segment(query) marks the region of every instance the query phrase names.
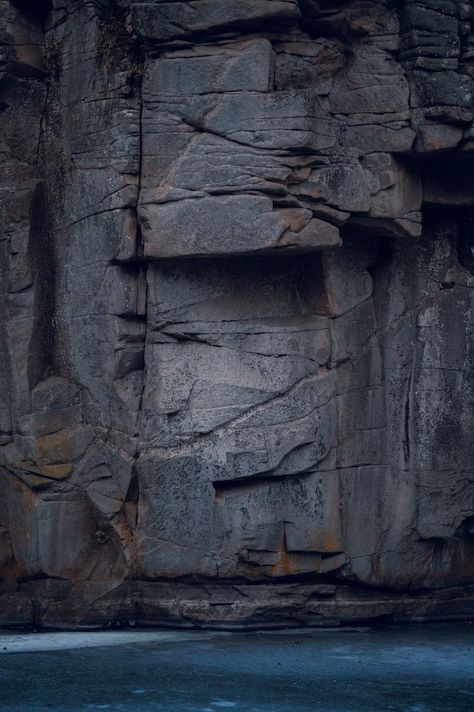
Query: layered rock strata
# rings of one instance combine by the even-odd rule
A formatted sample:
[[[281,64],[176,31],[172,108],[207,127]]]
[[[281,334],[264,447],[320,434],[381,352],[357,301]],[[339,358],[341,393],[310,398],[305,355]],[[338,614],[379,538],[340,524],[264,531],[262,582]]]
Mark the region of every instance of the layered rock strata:
[[[0,0],[1,291],[0,362],[0,624],[69,627],[138,624],[231,627],[335,624],[381,618],[398,620],[464,618],[474,615],[473,317],[474,215],[474,10],[460,0],[240,0],[147,0]]]

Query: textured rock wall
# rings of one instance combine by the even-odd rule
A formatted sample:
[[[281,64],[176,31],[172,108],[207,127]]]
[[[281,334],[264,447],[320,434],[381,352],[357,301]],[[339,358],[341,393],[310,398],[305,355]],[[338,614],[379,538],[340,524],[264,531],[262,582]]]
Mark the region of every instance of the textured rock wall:
[[[0,624],[76,626],[138,623],[229,626],[336,623],[384,617],[398,619],[474,616],[473,318],[474,214],[474,12],[471,3],[454,0],[209,0],[132,2],[128,0],[0,0],[1,293],[0,386]]]

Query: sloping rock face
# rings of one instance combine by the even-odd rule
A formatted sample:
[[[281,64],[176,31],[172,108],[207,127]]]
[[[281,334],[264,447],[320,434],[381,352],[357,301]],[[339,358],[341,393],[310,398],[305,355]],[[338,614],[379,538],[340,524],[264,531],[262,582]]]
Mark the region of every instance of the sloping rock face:
[[[1,241],[0,444],[0,624],[61,627],[142,624],[238,626],[325,625],[385,617],[400,620],[474,616],[473,318],[474,214],[474,14],[472,4],[458,0],[209,0],[132,2],[128,0],[0,0]]]

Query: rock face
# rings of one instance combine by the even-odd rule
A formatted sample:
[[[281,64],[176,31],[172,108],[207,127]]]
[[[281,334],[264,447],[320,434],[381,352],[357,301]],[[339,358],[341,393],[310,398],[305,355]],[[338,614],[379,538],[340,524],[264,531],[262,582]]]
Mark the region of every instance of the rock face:
[[[127,623],[220,626],[322,625],[384,617],[398,620],[474,616],[473,316],[474,256],[474,10],[461,0],[209,0],[133,2],[129,0],[0,0],[1,235],[0,240],[0,623],[4,625],[95,626]]]

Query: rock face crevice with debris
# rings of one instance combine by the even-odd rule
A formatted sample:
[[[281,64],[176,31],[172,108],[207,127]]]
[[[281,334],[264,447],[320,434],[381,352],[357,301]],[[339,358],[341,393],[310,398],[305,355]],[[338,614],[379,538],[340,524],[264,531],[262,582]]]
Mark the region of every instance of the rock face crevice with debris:
[[[0,239],[0,623],[4,625],[81,626],[155,624],[223,626],[326,625],[380,618],[403,620],[474,616],[473,318],[474,214],[474,9],[460,0],[239,0],[147,0],[1,0],[0,9],[1,234]]]

